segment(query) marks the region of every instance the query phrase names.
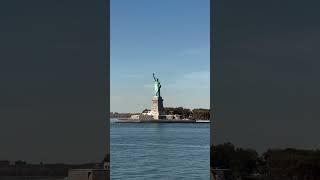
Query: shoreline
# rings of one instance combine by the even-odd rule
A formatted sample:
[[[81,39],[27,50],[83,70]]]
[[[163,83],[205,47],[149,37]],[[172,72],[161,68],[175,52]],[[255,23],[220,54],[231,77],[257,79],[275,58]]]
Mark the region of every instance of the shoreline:
[[[118,118],[120,119],[116,119],[118,120],[113,122],[118,123],[210,123],[210,120],[181,120],[183,119],[179,120],[165,119],[154,120],[156,119],[146,120],[135,119],[125,118]]]

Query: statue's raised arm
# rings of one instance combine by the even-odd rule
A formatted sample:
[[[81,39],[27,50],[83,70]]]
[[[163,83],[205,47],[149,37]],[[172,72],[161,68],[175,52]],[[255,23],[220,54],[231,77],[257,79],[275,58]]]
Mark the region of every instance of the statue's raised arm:
[[[153,77],[156,82],[156,79],[154,75],[154,74],[153,72]]]

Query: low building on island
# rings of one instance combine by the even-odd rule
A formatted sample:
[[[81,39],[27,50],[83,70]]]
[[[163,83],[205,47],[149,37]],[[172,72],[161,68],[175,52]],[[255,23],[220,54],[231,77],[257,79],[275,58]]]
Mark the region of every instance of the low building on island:
[[[135,115],[131,115],[130,119],[139,119],[140,118],[140,114],[133,114]]]
[[[166,119],[171,120],[178,120],[182,119],[182,117],[181,119],[182,115],[175,114],[173,115],[165,115]]]

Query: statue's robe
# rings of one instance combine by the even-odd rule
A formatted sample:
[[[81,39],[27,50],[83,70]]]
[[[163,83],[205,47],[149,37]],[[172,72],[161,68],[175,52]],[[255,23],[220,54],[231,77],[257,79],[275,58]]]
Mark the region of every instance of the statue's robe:
[[[154,83],[155,95],[156,96],[160,96],[160,86],[161,88],[160,81],[159,83],[158,81]]]

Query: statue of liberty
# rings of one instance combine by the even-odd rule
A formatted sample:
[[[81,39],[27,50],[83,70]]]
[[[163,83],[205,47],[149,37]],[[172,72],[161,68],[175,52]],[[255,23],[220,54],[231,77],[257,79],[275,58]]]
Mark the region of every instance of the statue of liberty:
[[[160,97],[161,97],[160,94],[160,90],[161,86],[160,82],[158,78],[155,78],[154,73],[153,74],[154,82],[155,96]]]

